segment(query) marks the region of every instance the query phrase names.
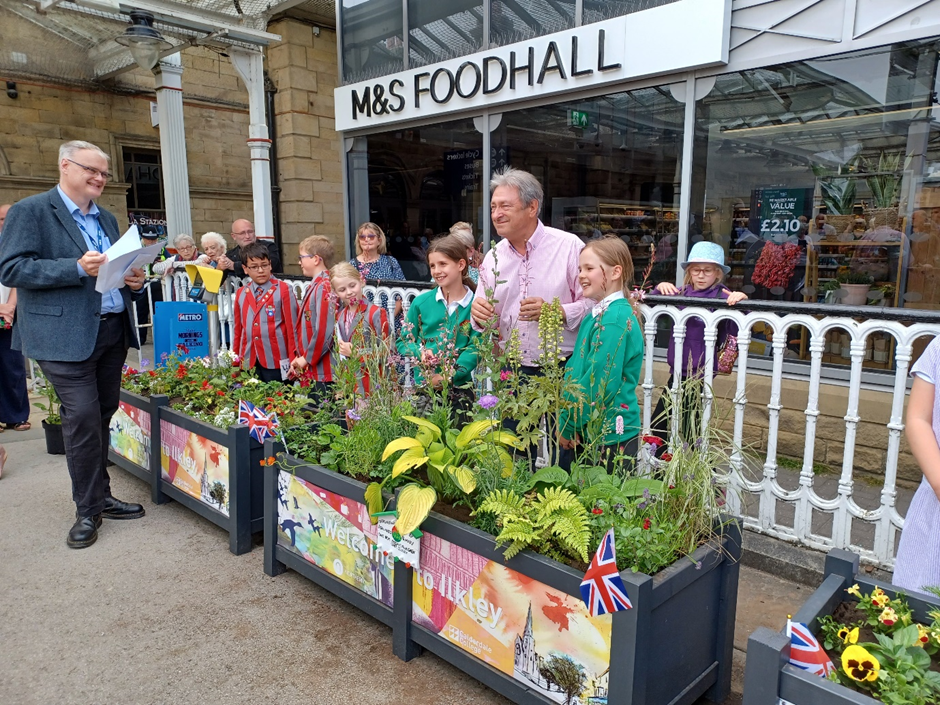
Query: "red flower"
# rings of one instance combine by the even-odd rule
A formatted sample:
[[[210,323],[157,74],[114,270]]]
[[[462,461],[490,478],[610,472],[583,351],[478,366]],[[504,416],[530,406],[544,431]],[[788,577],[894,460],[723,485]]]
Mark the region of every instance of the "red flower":
[[[651,444],[657,447],[663,446],[664,442],[661,438],[655,436],[647,435],[642,437],[642,442],[645,444]]]
[[[643,529],[645,530],[649,530],[651,526],[651,521],[648,517],[644,520]]]
[[[149,376],[154,377],[156,377],[158,372],[150,370],[152,371],[149,371]]]
[[[208,380],[204,380],[201,387],[202,390],[207,390],[209,389],[211,385],[210,385]]]
[[[604,513],[602,509],[598,507],[594,507],[591,512],[596,515],[600,515]]]
[[[666,452],[661,455],[661,459],[666,462],[670,462],[671,461],[673,457],[671,453],[667,452]]]
[[[217,393],[218,396],[225,396],[226,394],[226,392],[222,390],[217,391]]]
[[[621,403],[620,406],[623,409],[627,409],[627,410],[631,407],[625,403]]]
[[[283,394],[282,392],[276,392],[276,396],[280,397],[284,395]]]
[[[675,489],[675,485],[673,484],[669,484],[668,489]]]
[[[238,372],[234,372],[236,373],[232,373],[232,375],[231,375],[233,379],[237,379],[237,378],[239,374]]]

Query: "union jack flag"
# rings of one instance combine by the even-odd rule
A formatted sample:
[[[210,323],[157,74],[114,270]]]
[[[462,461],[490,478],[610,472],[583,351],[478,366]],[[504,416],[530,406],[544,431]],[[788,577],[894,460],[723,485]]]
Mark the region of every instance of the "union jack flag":
[[[791,640],[790,664],[802,669],[823,677],[827,677],[829,673],[835,671],[835,667],[823,648],[806,625],[788,619],[787,630]]]
[[[591,615],[596,616],[632,608],[632,604],[627,594],[616,565],[615,547],[613,529],[610,529],[602,540],[593,558],[580,587],[582,598],[586,604]]]
[[[279,422],[276,415],[273,412],[269,415],[249,402],[240,399],[239,404],[239,408],[238,423],[249,426],[249,434],[259,442],[263,443],[264,439],[268,437],[275,437]]]

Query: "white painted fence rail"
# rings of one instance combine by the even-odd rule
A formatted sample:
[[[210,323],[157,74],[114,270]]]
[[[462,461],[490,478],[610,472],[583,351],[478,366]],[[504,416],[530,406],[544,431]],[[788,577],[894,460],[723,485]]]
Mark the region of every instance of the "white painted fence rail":
[[[705,320],[706,356],[705,424],[710,422],[714,404],[712,363],[716,354],[718,322],[729,319],[737,323],[739,352],[730,400],[733,422],[730,432],[735,449],[729,468],[717,469],[729,486],[729,509],[743,515],[747,529],[816,549],[845,548],[859,552],[867,561],[888,569],[893,566],[896,542],[904,520],[898,509],[897,473],[913,344],[920,337],[931,338],[940,331],[940,313],[872,307],[821,306],[749,301],[732,308],[703,309],[700,299],[649,297],[643,306],[646,349],[642,386],[643,426],[648,430],[657,393],[654,374],[657,329],[662,318],[672,319],[677,359],[682,359],[686,324],[693,316]],[[855,465],[856,438],[860,422],[860,392],[863,386],[863,364],[871,335],[877,333],[892,336],[894,369],[880,373],[880,385],[891,414],[885,428],[886,460],[875,506],[862,506],[855,495],[860,488]],[[837,478],[819,478],[814,469],[817,421],[820,414],[820,387],[835,384],[847,385],[844,449]],[[778,439],[781,428],[782,396],[787,386],[805,388],[806,404],[799,410],[804,418],[802,429],[787,428],[788,433],[805,433],[801,467],[797,472],[779,466]],[[767,416],[766,448],[758,454],[742,451],[749,411],[754,414],[756,403],[748,401],[749,382],[769,378],[769,400],[760,403]],[[823,374],[827,335],[835,330],[849,337],[850,359],[847,382]],[[430,285],[407,283],[400,287],[366,286],[366,294],[389,311],[393,327],[395,300],[402,299],[406,310],[412,300]],[[802,327],[809,357],[799,383],[783,373],[788,334],[795,326]],[[229,277],[219,298],[220,347],[229,348],[232,317],[232,294],[241,281]],[[759,371],[753,367],[754,355],[748,351],[757,325],[762,324],[771,349]],[[164,298],[184,300],[190,285],[184,274],[164,281]],[[301,298],[308,282],[286,278]],[[862,546],[852,535],[867,534],[869,539]],[[832,496],[825,496],[820,483],[828,483]],[[864,487],[873,496],[870,477]]]

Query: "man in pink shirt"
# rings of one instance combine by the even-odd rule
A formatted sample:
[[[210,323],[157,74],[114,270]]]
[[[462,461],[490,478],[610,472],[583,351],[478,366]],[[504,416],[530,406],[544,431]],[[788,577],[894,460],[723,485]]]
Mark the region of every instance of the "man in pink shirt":
[[[558,298],[562,306],[564,321],[562,354],[568,357],[572,353],[581,319],[594,303],[585,299],[578,280],[579,254],[584,245],[576,235],[545,226],[539,219],[543,198],[543,190],[537,179],[529,172],[507,168],[493,176],[491,183],[491,218],[497,233],[502,239],[487,253],[479,270],[479,280],[471,310],[473,327],[480,331],[492,318],[497,317],[501,344],[505,344],[513,327],[518,329],[523,357],[524,372],[538,374],[537,362],[540,352],[538,325],[543,306]]]

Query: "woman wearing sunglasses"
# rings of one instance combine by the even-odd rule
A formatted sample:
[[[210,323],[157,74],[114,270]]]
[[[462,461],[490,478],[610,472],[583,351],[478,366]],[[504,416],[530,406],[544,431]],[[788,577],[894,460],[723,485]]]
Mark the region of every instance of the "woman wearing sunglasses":
[[[356,241],[356,248],[357,256],[350,261],[365,279],[404,281],[405,277],[399,263],[396,258],[386,253],[386,238],[382,229],[376,224],[372,222],[365,222],[358,229]],[[396,301],[394,314],[397,319],[402,312],[402,303],[400,299]],[[383,300],[377,303],[387,310],[387,301],[383,295]]]

